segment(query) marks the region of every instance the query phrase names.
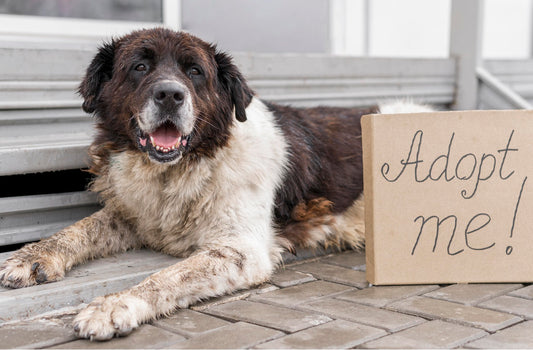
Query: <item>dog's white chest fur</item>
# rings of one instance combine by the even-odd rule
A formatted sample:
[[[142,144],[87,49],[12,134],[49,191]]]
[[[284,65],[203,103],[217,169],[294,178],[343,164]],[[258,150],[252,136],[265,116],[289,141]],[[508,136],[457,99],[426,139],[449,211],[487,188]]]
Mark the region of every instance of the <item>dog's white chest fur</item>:
[[[261,224],[270,237],[265,237],[265,231],[248,233],[259,240],[273,241],[274,233],[271,228],[272,211],[275,193],[280,184],[287,161],[287,145],[281,132],[274,124],[272,115],[259,100],[255,99],[247,109],[248,120],[244,123],[236,123],[232,128],[232,134],[228,146],[218,150],[214,158],[203,158],[192,164],[179,163],[172,166],[148,163],[138,152],[124,152],[114,156],[108,178],[114,185],[116,201],[136,223],[138,234],[147,245],[174,255],[187,254],[209,242],[225,239],[237,232],[248,231],[246,227]]]

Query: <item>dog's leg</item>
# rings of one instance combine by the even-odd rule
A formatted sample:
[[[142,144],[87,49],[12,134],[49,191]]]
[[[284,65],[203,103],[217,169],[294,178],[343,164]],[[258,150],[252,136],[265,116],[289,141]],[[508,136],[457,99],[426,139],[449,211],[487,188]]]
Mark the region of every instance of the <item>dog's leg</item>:
[[[115,253],[124,251],[131,248],[140,247],[140,243],[133,229],[123,222],[113,217],[105,208],[91,215],[47,238],[35,243],[29,244],[17,251],[0,266],[0,284],[8,287],[17,288],[60,280],[71,267],[92,258],[103,257]]]
[[[267,280],[272,272],[273,265],[267,251],[257,249],[243,248],[241,243],[238,248],[226,246],[213,246],[209,249],[204,250],[172,266],[152,275],[139,284],[125,291],[97,298],[85,309],[81,311],[74,321],[74,328],[79,336],[93,340],[104,340],[109,339],[116,335],[126,335],[142,323],[150,321],[161,315],[167,314],[178,308],[185,308],[199,300],[220,295],[261,283]]]

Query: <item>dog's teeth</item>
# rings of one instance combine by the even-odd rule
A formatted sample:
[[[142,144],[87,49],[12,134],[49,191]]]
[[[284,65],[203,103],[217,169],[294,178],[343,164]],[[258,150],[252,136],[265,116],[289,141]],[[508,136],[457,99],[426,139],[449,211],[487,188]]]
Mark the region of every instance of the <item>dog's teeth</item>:
[[[172,148],[172,150],[176,150],[176,145],[173,145]]]
[[[160,146],[156,145],[155,148],[158,152],[159,151],[161,150]]]
[[[150,136],[150,140],[153,146],[154,144],[155,146],[155,144],[154,140],[152,136]]]

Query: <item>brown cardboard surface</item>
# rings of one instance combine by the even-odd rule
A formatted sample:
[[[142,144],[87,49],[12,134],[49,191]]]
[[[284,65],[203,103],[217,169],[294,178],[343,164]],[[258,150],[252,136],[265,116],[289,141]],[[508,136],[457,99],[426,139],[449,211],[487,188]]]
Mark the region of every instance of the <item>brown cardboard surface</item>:
[[[533,282],[533,111],[468,111],[389,115],[369,115],[362,118],[363,138],[365,209],[367,264],[367,279],[374,284],[403,284],[493,282]]]

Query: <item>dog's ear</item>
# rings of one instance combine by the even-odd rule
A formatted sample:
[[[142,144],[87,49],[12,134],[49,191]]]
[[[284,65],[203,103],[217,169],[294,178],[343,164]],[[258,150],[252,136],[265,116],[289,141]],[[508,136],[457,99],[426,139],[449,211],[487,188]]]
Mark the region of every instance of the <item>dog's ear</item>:
[[[86,74],[81,84],[80,84],[78,92],[83,97],[84,101],[82,105],[83,110],[88,113],[93,113],[96,109],[98,99],[103,83],[110,80],[112,76],[114,56],[116,47],[117,46],[115,41],[111,41],[110,43],[106,43],[101,46],[86,71]]]
[[[249,105],[254,94],[252,89],[247,84],[245,79],[236,66],[234,65],[230,56],[221,52],[219,52],[214,56],[218,66],[218,79],[226,90],[230,93],[232,102],[235,109],[235,116],[238,121],[243,122],[247,120],[245,109]]]

